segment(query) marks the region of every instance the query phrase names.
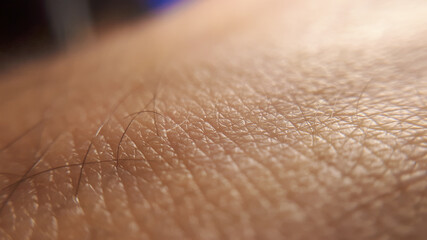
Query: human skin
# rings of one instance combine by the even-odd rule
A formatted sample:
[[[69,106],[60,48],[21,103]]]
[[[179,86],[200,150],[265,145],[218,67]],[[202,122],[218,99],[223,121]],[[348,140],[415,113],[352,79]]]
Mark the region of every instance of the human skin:
[[[426,173],[427,127],[427,3],[398,1],[241,1],[205,1],[192,3],[169,13],[120,30],[95,42],[86,44],[54,58],[33,63],[2,74],[0,85],[0,208],[0,239],[425,239],[427,222]]]

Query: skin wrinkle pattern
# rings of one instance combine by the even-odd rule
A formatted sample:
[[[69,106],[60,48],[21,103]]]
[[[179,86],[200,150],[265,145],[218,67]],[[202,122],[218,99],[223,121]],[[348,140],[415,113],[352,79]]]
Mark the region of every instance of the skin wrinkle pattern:
[[[131,119],[127,125],[121,136],[119,143],[118,142],[116,153],[117,151],[116,158],[117,160],[116,165],[118,168],[119,164],[119,159],[118,161],[120,154],[120,145],[124,138],[132,123],[140,114],[145,113],[153,113],[154,115],[158,115],[162,116],[161,114],[154,111],[146,110],[142,110],[135,113],[130,114],[129,116],[132,116]],[[156,126],[156,132],[158,135],[158,129]],[[154,124],[157,126],[157,123]]]
[[[0,106],[0,131],[13,124],[15,116],[32,116],[25,124],[6,131],[0,142],[0,239],[308,239],[314,236],[320,239],[422,239],[427,233],[427,200],[425,196],[427,185],[427,100],[425,27],[426,18],[419,14],[427,5],[421,1],[406,4],[402,1],[349,2],[326,1],[322,4],[306,1],[295,3],[270,0],[264,2],[238,1],[234,3],[202,1],[155,19],[142,30],[137,26],[132,26],[102,42],[39,64],[37,68],[9,74],[0,84],[0,92],[18,88],[16,95]],[[67,96],[46,90],[60,88],[61,84],[26,88],[39,73],[68,83]],[[47,94],[40,106],[25,105],[38,94]],[[59,103],[46,114],[41,114],[49,101]],[[241,13],[237,15],[230,9],[244,5]],[[191,22],[186,29],[176,31],[181,24]],[[212,10],[216,3],[225,11]],[[35,157],[30,149],[37,149]]]
[[[10,193],[3,202],[0,208],[0,212],[2,211],[7,204],[9,200],[22,182],[24,178],[25,179],[26,179],[28,175],[43,159],[43,158],[45,155],[49,150],[52,145],[54,145],[57,140],[61,136],[57,136],[46,148],[40,155],[41,156],[36,157],[36,160],[27,171],[23,174],[21,179],[15,183],[14,182],[15,187],[12,189]]]
[[[141,85],[140,86],[133,89],[127,94],[124,95],[115,105],[102,124],[100,125],[95,134],[93,137],[93,139],[97,137],[103,128],[105,124],[107,124],[110,120],[111,115],[113,114],[120,105],[121,103],[125,101],[128,96],[134,91],[140,87]],[[84,157],[82,161],[82,163],[79,176],[75,194],[76,199],[78,202],[78,197],[77,199],[80,184],[83,171],[86,161],[88,155],[91,149],[92,145],[92,139],[91,142],[89,144],[88,148]],[[118,160],[118,155],[117,158]]]
[[[42,159],[45,153],[49,150],[49,146],[57,140],[54,140],[48,146],[45,152],[39,157],[37,157],[37,161],[26,171],[22,177],[22,179],[2,189],[3,190],[7,189],[13,185],[15,185],[15,187],[11,192],[6,199],[2,204],[0,211],[1,212],[7,203],[10,198],[19,186],[20,183],[31,177],[27,176]],[[3,147],[1,151],[5,150],[14,144],[27,134],[33,130],[38,126],[43,123],[44,118],[30,128],[11,141]],[[115,111],[122,101],[123,101],[127,98],[129,94],[140,87],[136,87],[122,98],[118,102],[105,120],[100,126],[96,132],[94,138],[98,136],[104,125],[110,120],[111,114]],[[90,143],[87,151],[82,161],[81,168],[75,195],[77,196],[78,191],[81,179],[82,172],[85,164],[87,156],[91,148],[92,143]],[[7,175],[15,175],[10,173],[1,173]],[[39,175],[40,173],[35,174],[31,176]],[[61,167],[66,167],[69,165],[65,165]],[[55,139],[59,138],[59,136],[55,138]],[[45,172],[47,171],[42,171]]]
[[[7,197],[2,203],[0,210],[0,213],[7,204],[9,200],[22,182],[26,180],[47,172],[52,171],[63,168],[70,167],[75,167],[80,166],[80,174],[78,179],[78,183],[76,188],[75,199],[78,201],[77,195],[80,184],[83,169],[86,163],[86,160],[92,145],[92,142],[90,143],[86,153],[81,164],[75,164],[59,166],[30,175],[29,174],[34,168],[41,161],[45,154],[49,149],[50,146],[55,143],[56,140],[54,140],[48,146],[46,150],[42,153],[40,157],[37,157],[37,161],[26,171],[20,180],[5,187],[1,190],[3,191],[11,187],[13,187],[11,191]],[[100,126],[96,132],[94,138],[98,136],[105,124],[109,122],[111,115],[120,105],[128,96],[129,94],[139,88],[138,86],[131,91],[119,100],[115,106],[104,121]],[[26,131],[8,144],[1,151],[5,150],[19,140],[20,138],[24,137],[26,133],[30,132],[34,127],[32,127]],[[103,160],[105,161],[99,161],[95,163],[112,162],[107,160]],[[154,112],[152,111],[140,111],[137,115],[142,113],[149,112]],[[137,159],[119,159],[127,161],[131,160],[139,160]],[[41,120],[34,126],[38,126],[43,121]],[[115,161],[118,162],[119,158],[118,159],[118,155]],[[3,173],[7,175],[11,173]],[[96,162],[91,162],[92,165]],[[152,102],[150,101],[148,104]]]

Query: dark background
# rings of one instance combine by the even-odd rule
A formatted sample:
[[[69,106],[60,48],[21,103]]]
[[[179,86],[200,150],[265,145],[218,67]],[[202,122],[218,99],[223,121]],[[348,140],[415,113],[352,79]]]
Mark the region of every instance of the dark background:
[[[115,25],[125,23],[150,12],[160,10],[180,0],[12,0],[10,1],[1,1],[0,6],[0,70],[5,69],[34,58],[46,55],[65,48],[78,36],[89,34],[96,34],[101,31]]]

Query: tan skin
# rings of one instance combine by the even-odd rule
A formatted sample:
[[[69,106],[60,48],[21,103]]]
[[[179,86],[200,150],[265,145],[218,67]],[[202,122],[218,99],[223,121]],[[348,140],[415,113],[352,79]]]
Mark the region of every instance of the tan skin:
[[[78,47],[53,59],[36,62],[2,74],[0,85],[0,177],[1,195],[0,239],[425,239],[427,220],[426,176],[427,100],[426,3],[420,2],[325,1],[321,3],[273,1],[202,1],[179,8],[165,15],[123,29],[94,43]]]

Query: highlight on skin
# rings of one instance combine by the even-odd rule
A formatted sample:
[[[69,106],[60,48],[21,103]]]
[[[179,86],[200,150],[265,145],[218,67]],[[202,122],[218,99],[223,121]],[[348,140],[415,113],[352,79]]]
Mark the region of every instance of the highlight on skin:
[[[422,1],[325,1],[268,1],[203,1],[192,3],[141,24],[130,26],[100,40],[55,57],[26,65],[1,75],[0,96],[0,239],[314,239],[392,239],[424,239],[427,233],[426,165],[427,161],[427,34],[427,4]]]

